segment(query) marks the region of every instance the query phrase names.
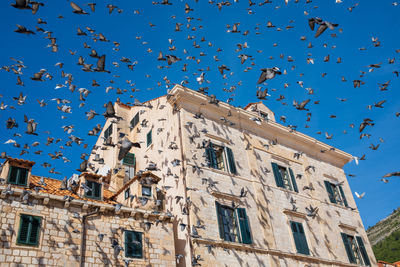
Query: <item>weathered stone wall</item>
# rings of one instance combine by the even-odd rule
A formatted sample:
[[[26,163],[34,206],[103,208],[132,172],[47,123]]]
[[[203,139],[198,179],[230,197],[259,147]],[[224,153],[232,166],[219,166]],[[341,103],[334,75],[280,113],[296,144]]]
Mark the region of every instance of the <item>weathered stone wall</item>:
[[[0,258],[0,266],[79,266],[80,256],[82,228],[82,215],[87,214],[80,207],[72,206],[65,208],[61,202],[50,200],[50,204],[44,205],[41,200],[32,199],[29,204],[22,204],[19,197],[10,196],[5,199],[0,199],[1,229]],[[124,248],[124,239],[123,230],[129,230],[143,232],[143,259],[132,259],[130,266],[175,266],[175,257],[174,238],[172,224],[166,221],[156,224],[154,219],[144,219],[138,215],[133,217],[125,213],[116,214],[106,210],[104,214],[94,215],[87,218],[85,256],[85,266],[124,266],[123,260],[126,259],[123,251],[116,256],[111,245],[112,238],[117,239],[120,245]],[[16,240],[19,228],[20,213],[42,217],[39,245],[35,247],[17,245]],[[143,224],[144,220],[154,223],[147,232]],[[98,234],[105,234],[104,239],[100,241]],[[81,218],[74,218],[74,212],[79,214]]]

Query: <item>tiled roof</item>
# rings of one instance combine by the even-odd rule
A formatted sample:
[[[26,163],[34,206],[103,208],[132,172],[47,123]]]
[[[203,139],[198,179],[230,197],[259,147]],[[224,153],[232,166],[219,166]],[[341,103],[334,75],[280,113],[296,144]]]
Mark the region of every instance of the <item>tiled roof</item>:
[[[39,182],[42,177],[34,175],[31,175],[29,187],[33,191],[36,186],[44,188],[39,191],[39,192],[61,196],[65,196],[67,195],[80,200],[96,202],[101,203],[106,203],[111,204],[116,203],[110,199],[113,195],[114,194],[110,191],[106,189],[103,190],[103,200],[99,200],[88,198],[82,197],[68,190],[62,190],[60,189],[61,183],[63,181],[50,178],[48,178],[44,177],[44,181],[46,184],[46,186],[42,186]]]
[[[259,102],[253,102],[249,103],[242,109],[247,110],[251,105],[261,103]]]
[[[27,165],[32,166],[36,163],[34,161],[24,160],[25,159],[12,158],[8,157],[10,158],[7,158],[6,163],[7,161],[11,162],[14,162],[22,164],[26,164]]]

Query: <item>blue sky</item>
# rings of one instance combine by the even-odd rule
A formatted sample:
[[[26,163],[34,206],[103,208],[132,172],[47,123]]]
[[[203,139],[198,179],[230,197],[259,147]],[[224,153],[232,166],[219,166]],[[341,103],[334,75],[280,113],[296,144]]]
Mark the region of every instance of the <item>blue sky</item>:
[[[398,58],[400,21],[398,16],[400,9],[389,1],[355,1],[345,0],[341,3],[329,0],[296,3],[292,0],[287,5],[282,1],[275,0],[264,5],[258,0],[250,7],[248,1],[241,0],[219,10],[215,3],[171,0],[172,5],[155,5],[148,1],[111,1],[117,8],[110,15],[107,7],[108,1],[97,1],[96,12],[91,12],[86,1],[74,1],[90,15],[73,14],[69,1],[45,1],[36,14],[11,7],[12,1],[1,1],[0,8],[2,39],[0,57],[1,67],[16,64],[10,57],[23,61],[26,67],[20,76],[26,86],[16,85],[18,75],[0,69],[2,102],[9,107],[0,111],[1,129],[0,151],[6,151],[8,155],[37,161],[34,173],[55,178],[70,177],[79,166],[81,153],[88,153],[98,137],[88,136],[87,132],[99,123],[105,123],[101,115],[88,122],[84,114],[92,108],[99,114],[104,112],[103,103],[120,98],[122,102],[144,101],[166,94],[166,87],[186,80],[189,88],[209,87],[209,94],[215,94],[222,102],[233,97],[232,105],[244,107],[247,103],[256,101],[257,81],[262,68],[277,67],[287,72],[262,85],[262,89],[268,88],[271,96],[263,102],[279,117],[283,115],[287,117],[287,124],[296,125],[300,131],[356,156],[366,155],[366,159],[357,166],[353,162],[346,165],[345,172],[356,177],[348,177],[353,192],[367,192],[363,200],[356,199],[365,227],[371,226],[399,206],[400,178],[391,178],[387,185],[379,180],[387,172],[398,171],[400,117],[394,115],[400,111],[399,82],[393,71],[399,70]],[[85,62],[96,65],[97,59],[89,57],[90,49],[83,48],[84,41],[101,55],[106,54],[106,67],[111,73],[84,72],[77,64],[79,55],[85,57]],[[308,18],[317,17],[340,25],[333,30],[328,29],[317,39],[308,26]],[[55,89],[57,84],[65,84],[66,78],[61,77],[61,70],[73,75],[73,85],[91,90],[82,107],[78,91],[70,92],[67,87]],[[84,139],[87,149],[75,144],[61,148],[70,136],[60,127],[74,124],[73,135]],[[39,140],[40,146],[28,148],[29,154],[19,156],[21,149],[3,143],[9,139],[15,139],[22,146]],[[24,114],[38,122],[38,137],[25,134],[26,125],[23,121]],[[44,33],[35,31],[35,25],[52,32],[60,51],[55,53],[46,47],[50,42]],[[311,121],[307,122],[306,111],[296,110],[292,105],[293,100],[302,101],[308,98],[312,100],[307,106],[312,114]],[[157,68],[168,64],[164,61],[156,61],[160,50],[165,55],[177,55],[181,60],[167,68]],[[364,118],[372,119],[375,125],[364,130],[371,137],[360,140],[358,128]],[[71,99],[72,114],[61,112],[53,98]],[[35,81],[28,78],[43,68],[53,76],[53,80]],[[95,34],[101,33],[112,42],[94,42],[86,27],[94,28]],[[17,23],[36,32],[35,35],[26,35],[14,32]],[[17,120],[19,127],[8,131],[4,123],[10,116]],[[47,154],[61,151],[71,162],[51,159]],[[13,98],[21,92],[28,97],[25,105],[19,106]],[[49,174],[49,170],[39,165],[48,161],[61,175]],[[199,86],[195,79],[201,72],[205,72],[205,79],[210,82]],[[137,63],[131,71],[121,60],[124,56]],[[230,68],[225,78],[218,72],[218,66],[223,64]],[[227,26],[238,22],[239,33],[228,32]],[[45,145],[47,137],[61,138],[61,142]],[[380,91],[378,84],[391,80],[387,91]],[[252,55],[244,64],[240,64],[239,54]],[[386,100],[382,108],[366,107],[382,100]],[[359,79],[365,83],[359,88],[353,88],[353,81]],[[88,36],[76,36],[78,26],[86,32]],[[381,67],[370,72],[368,65],[379,63]],[[237,52],[238,45],[246,42],[248,47]],[[375,152],[368,147],[372,144],[381,144]],[[48,106],[40,107],[37,101],[44,99]],[[374,46],[371,37],[377,38],[381,46]],[[181,31],[175,31],[175,23],[182,23]],[[185,3],[194,10],[185,14]],[[55,67],[56,62],[64,62],[63,68]],[[38,18],[43,19],[47,24],[36,24]],[[92,80],[96,80],[101,85],[93,88]],[[266,28],[268,20],[277,27]],[[325,137],[325,132],[334,136],[329,141]],[[276,101],[280,94],[285,96],[284,101]],[[307,64],[307,58],[312,58],[315,64]],[[388,64],[388,58],[395,58],[394,64]],[[127,90],[121,94],[116,93],[117,88]],[[324,63],[323,58],[328,55],[331,61]],[[310,95],[306,88],[312,88],[314,93]],[[106,93],[108,85],[115,88]],[[120,43],[116,50],[113,41]],[[177,48],[173,51],[168,51],[172,45]],[[293,58],[294,62],[288,62],[288,56]],[[187,72],[181,71],[187,63]],[[33,154],[42,149],[42,155]],[[12,136],[19,132],[23,137]],[[336,63],[339,56],[342,63]],[[69,51],[77,51],[72,56]],[[112,62],[118,62],[118,68]],[[173,39],[171,46],[168,39]],[[193,18],[189,23],[187,17]]]

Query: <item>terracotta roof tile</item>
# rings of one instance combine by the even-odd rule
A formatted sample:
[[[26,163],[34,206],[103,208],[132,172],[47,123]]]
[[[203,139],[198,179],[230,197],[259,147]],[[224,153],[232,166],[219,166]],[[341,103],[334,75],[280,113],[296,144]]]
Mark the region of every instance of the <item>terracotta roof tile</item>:
[[[45,188],[39,184],[41,177],[35,175],[31,175],[29,189],[33,190],[36,186],[44,188],[38,192],[61,196],[65,196],[67,195],[79,200],[90,201],[100,203],[106,203],[111,204],[116,203],[110,199],[113,195],[114,194],[110,191],[106,189],[103,190],[103,200],[99,200],[88,198],[82,197],[74,193],[67,190],[60,190],[61,180],[58,180],[50,178],[44,177],[44,181],[46,184]]]

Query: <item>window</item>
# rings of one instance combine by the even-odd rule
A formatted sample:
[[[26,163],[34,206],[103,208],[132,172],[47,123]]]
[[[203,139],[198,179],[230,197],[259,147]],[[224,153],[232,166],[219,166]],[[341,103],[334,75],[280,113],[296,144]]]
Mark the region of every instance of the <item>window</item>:
[[[125,198],[125,200],[129,198],[130,196],[130,188],[126,189],[124,194]]]
[[[218,220],[220,237],[226,241],[234,242],[238,242],[246,244],[251,244],[252,242],[249,224],[245,209],[243,208],[238,208],[234,209],[230,207],[222,205],[216,202],[217,216]]]
[[[132,130],[139,122],[139,111],[132,119],[130,122],[130,129]]]
[[[330,181],[324,181],[326,189],[327,189],[328,195],[331,203],[333,203],[348,207],[348,204],[346,199],[341,185],[334,184],[329,182]]]
[[[29,215],[21,214],[20,218],[20,222],[19,231],[17,239],[17,244],[22,245],[36,246],[39,242],[39,238],[41,221],[41,217],[33,216]]]
[[[134,258],[142,258],[143,256],[142,236],[142,232],[131,231],[127,231],[127,230],[123,233],[125,233],[125,257]]]
[[[9,174],[8,179],[8,183],[17,185],[26,186],[27,184],[28,169],[18,167],[10,166]]]
[[[265,120],[268,120],[268,113],[263,112],[259,111],[259,115]]]
[[[291,221],[290,224],[294,240],[297,252],[298,253],[308,255],[310,254],[309,251],[306,238],[302,224],[298,222]]]
[[[125,168],[125,176],[126,180],[124,180],[124,183],[128,181],[134,177],[135,173],[135,163],[136,163],[135,159],[135,155],[133,153],[129,153],[123,158],[122,163]]]
[[[364,243],[361,237],[360,236],[356,236],[356,237],[343,233],[341,233],[347,255],[350,262],[351,263],[366,265],[370,266],[371,265],[365,248]]]
[[[272,167],[277,186],[283,188],[293,191],[298,192],[298,190],[296,182],[295,177],[291,168],[284,167],[279,165],[275,163],[272,163]]]
[[[85,192],[85,196],[89,198],[100,199],[101,197],[101,184],[93,181],[87,180],[86,181],[86,185],[92,190]]]
[[[226,170],[229,169],[229,172],[233,174],[237,174],[236,165],[235,167],[235,162],[231,148],[216,145],[211,143],[206,148],[206,153],[208,165],[208,167],[224,171],[228,171]]]
[[[142,196],[152,197],[150,196],[152,196],[152,190],[151,186],[142,186]]]
[[[110,125],[104,132],[104,138],[107,140],[112,134],[112,124],[110,124]]]
[[[147,145],[148,147],[151,143],[152,145],[152,130],[150,130],[147,134]]]

